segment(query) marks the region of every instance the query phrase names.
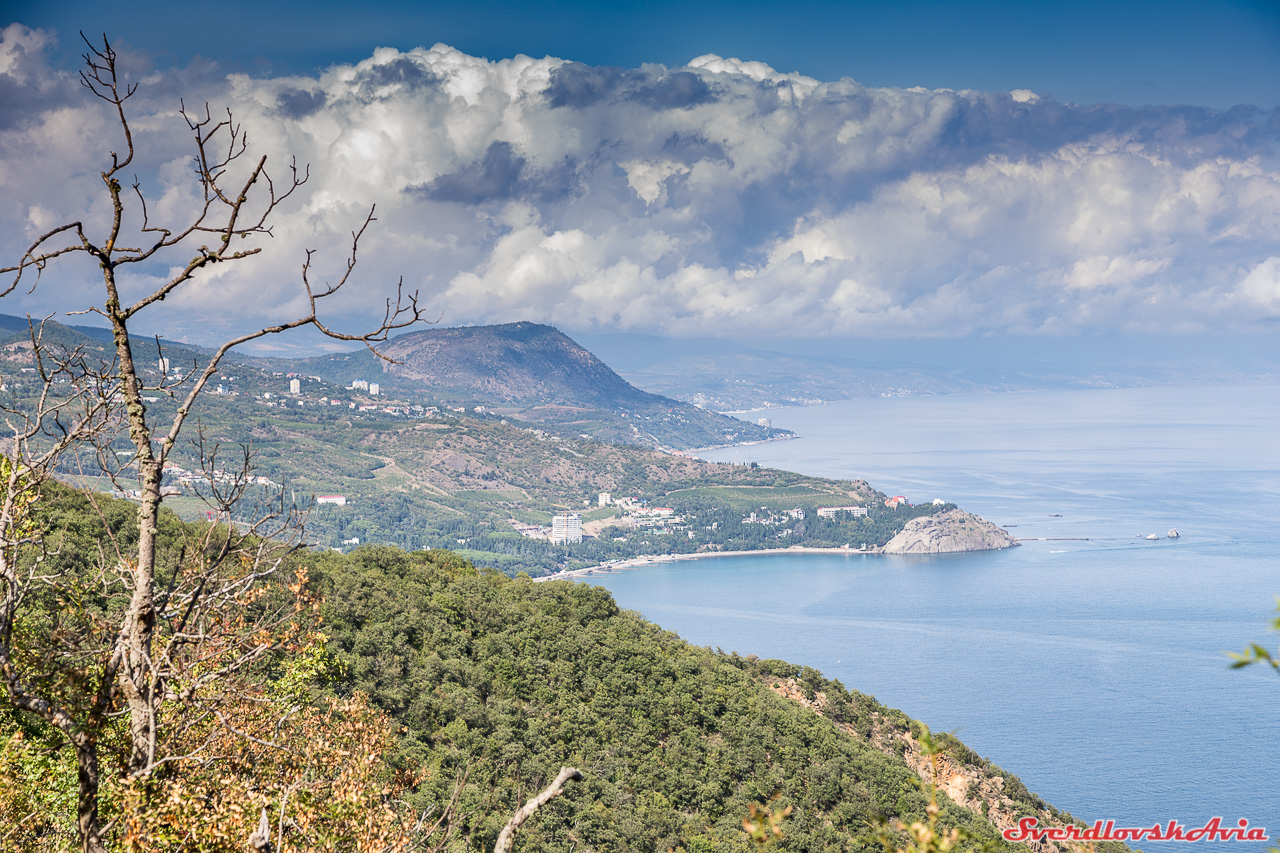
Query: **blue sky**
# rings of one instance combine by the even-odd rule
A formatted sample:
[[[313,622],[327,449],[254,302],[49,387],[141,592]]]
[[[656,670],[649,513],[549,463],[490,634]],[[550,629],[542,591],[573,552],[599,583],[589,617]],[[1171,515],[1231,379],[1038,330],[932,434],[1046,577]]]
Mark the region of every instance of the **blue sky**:
[[[828,81],[849,75],[865,85],[1029,90],[1080,103],[1235,105],[1280,105],[1280,4],[1272,0],[1118,0],[1068,3],[1015,0],[898,0],[894,2],[660,2],[561,2],[552,4],[490,0],[459,2],[244,2],[181,4],[151,0],[106,4],[92,0],[20,0],[7,4],[11,21],[56,29],[73,50],[75,32],[102,33],[183,64],[196,54],[248,69],[269,69],[274,73],[309,72],[336,62],[357,62],[379,45],[406,49],[443,42],[470,54],[500,60],[521,53],[537,58],[550,55],[594,65],[636,66],[647,61],[676,66],[705,52],[756,60]]]
[[[364,245],[360,282],[333,301],[339,316],[368,321],[399,278],[448,324],[533,320],[585,331],[811,339],[1042,335],[1275,333],[1280,314],[1280,5],[1274,2],[960,3],[622,4],[452,4],[222,3],[215,7],[137,2],[118,7],[76,2],[18,4],[0,35],[0,182],[11,202],[0,209],[0,254],[15,258],[35,235],[72,217],[99,224],[107,214],[97,175],[119,129],[77,83],[78,30],[109,32],[140,92],[128,105],[141,141],[138,180],[159,211],[180,221],[191,202],[188,135],[176,111],[179,101],[231,108],[277,173],[291,155],[312,166],[312,180],[276,217],[275,235],[252,261],[220,268],[157,311],[154,330],[201,343],[299,310],[298,267],[306,249],[340,247],[373,203],[380,214]],[[7,313],[73,310],[93,299],[95,269],[68,263],[58,285],[8,303]],[[140,293],[166,274],[156,264],[124,284]],[[341,254],[322,250],[316,264],[340,268]]]

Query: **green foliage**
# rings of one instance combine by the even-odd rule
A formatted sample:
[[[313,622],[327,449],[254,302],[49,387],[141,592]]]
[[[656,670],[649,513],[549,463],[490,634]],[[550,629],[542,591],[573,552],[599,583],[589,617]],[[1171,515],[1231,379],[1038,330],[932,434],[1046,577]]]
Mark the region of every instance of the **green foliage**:
[[[308,704],[314,697],[317,688],[330,684],[343,675],[343,665],[332,655],[327,646],[328,636],[319,631],[314,631],[307,636],[303,644],[281,662],[277,673],[268,686],[271,699],[284,708],[297,708]]]
[[[0,849],[13,849],[38,842],[44,850],[69,850],[76,842],[76,762],[70,750],[62,748],[63,739],[56,731],[31,717],[0,706]]]
[[[743,820],[743,828],[757,849],[762,850],[785,837],[782,825],[795,808],[790,805],[777,809],[753,803],[749,805],[747,817]]]
[[[1233,661],[1232,668],[1241,668],[1258,663],[1264,663],[1280,674],[1280,656],[1275,656],[1267,649],[1261,645],[1255,643],[1249,645],[1243,653],[1229,653]],[[1274,631],[1280,631],[1280,614],[1273,619],[1270,628]],[[1280,612],[1280,597],[1277,597],[1277,611]]]
[[[423,769],[424,779],[408,800],[421,810],[447,801],[456,779],[467,773],[457,829],[472,850],[490,849],[506,815],[551,779],[562,764],[581,768],[588,778],[536,815],[522,830],[520,848],[531,851],[565,850],[569,838],[600,852],[636,849],[745,851],[752,844],[742,825],[752,806],[778,798],[770,813],[790,809],[780,850],[870,850],[877,845],[873,822],[879,815],[923,821],[927,804],[906,765],[839,727],[870,730],[873,715],[905,730],[906,719],[808,668],[717,653],[690,645],[618,607],[605,590],[566,582],[535,583],[475,569],[446,551],[407,553],[377,547],[317,559],[313,573],[323,593],[330,647],[346,668],[339,689],[362,692],[406,728],[398,747],[398,762]],[[828,697],[829,719],[773,693],[762,682],[767,675],[796,677]],[[994,829],[978,816],[944,800],[938,820],[998,844]]]
[[[915,732],[927,746],[988,766],[948,735],[931,736],[920,725],[806,666],[697,648],[620,608],[604,589],[564,582],[538,583],[476,568],[456,553],[366,546],[346,556],[325,552],[299,553],[292,559],[310,569],[312,591],[323,597],[322,630],[304,635],[291,651],[255,671],[259,699],[226,707],[236,730],[254,732],[260,743],[238,741],[230,729],[189,729],[193,743],[219,743],[220,762],[175,768],[161,781],[174,793],[159,816],[133,812],[137,790],[111,787],[104,803],[104,818],[133,814],[126,824],[139,838],[163,839],[172,820],[235,826],[237,833],[294,778],[314,780],[313,793],[295,801],[317,832],[348,825],[366,811],[388,828],[398,820],[379,793],[391,778],[413,810],[443,817],[450,849],[490,850],[506,818],[566,764],[581,768],[587,778],[541,810],[522,829],[518,843],[523,851],[599,850],[747,851],[764,841],[780,850],[862,851],[878,849],[877,819],[961,830],[960,845],[1006,847],[982,816],[939,797],[933,805],[904,761],[871,744],[873,734]],[[18,839],[50,850],[74,844],[75,763],[61,738],[32,720],[0,709],[0,814],[24,827]],[[105,524],[127,541],[137,520],[129,503],[104,500],[93,511],[82,494],[55,488],[39,506],[40,519],[63,546],[54,556],[69,571],[94,564]],[[390,748],[390,768],[352,777],[334,749],[356,749],[371,757]],[[767,684],[792,679],[808,700],[823,699],[823,716],[775,693]],[[167,553],[183,541],[184,525],[166,516],[161,544]],[[1004,787],[1026,811],[1043,806],[1012,776]],[[289,754],[261,746],[272,738],[288,738]],[[265,766],[276,776],[264,781],[253,775]],[[332,699],[354,697],[339,713]]]
[[[345,494],[347,505],[314,507],[306,526],[314,544],[337,548],[354,539],[408,549],[466,547],[475,560],[512,575],[524,570],[534,576],[642,555],[718,550],[749,550],[797,545],[817,547],[880,546],[914,516],[935,507],[884,509],[883,497],[864,483],[830,480],[751,465],[715,464],[647,449],[584,439],[582,433],[624,442],[635,436],[614,434],[617,424],[534,424],[488,415],[427,414],[421,387],[388,373],[369,355],[342,354],[308,362],[239,358],[225,364],[216,381],[226,392],[203,395],[193,413],[208,440],[225,448],[252,445],[254,472],[283,487],[288,503],[307,508],[313,495]],[[659,502],[690,518],[689,530],[632,537],[622,528],[567,548],[513,536],[510,519],[543,524],[555,510],[585,510],[584,520],[607,519],[618,511],[594,506],[599,491]],[[726,440],[683,422],[688,411],[663,409],[627,415],[645,435],[672,440],[683,430],[703,445]],[[332,383],[373,377],[398,398],[378,397],[379,407],[370,411],[348,408],[356,393]],[[0,370],[19,399],[29,403],[39,387],[23,377],[23,349],[0,354]],[[744,524],[742,516],[754,511],[784,512],[796,508],[807,510],[808,518],[781,526]],[[816,519],[816,506],[866,503],[872,511],[867,519]],[[163,351],[173,366],[189,371],[209,357],[199,349],[166,343]],[[135,355],[145,380],[158,381],[156,342],[136,341]],[[203,516],[206,507],[189,484],[186,495],[166,502],[190,521]],[[95,470],[96,459],[70,459],[59,474],[94,489],[82,472]],[[71,345],[102,346],[80,332],[54,324],[47,332]],[[177,447],[171,460],[192,472],[202,467],[196,445]],[[149,415],[162,420],[173,416],[177,402],[164,396],[148,403]],[[252,517],[252,502],[266,500],[274,490],[255,486],[236,519]],[[288,380],[283,370],[302,374],[304,400],[284,395]],[[122,436],[115,448],[127,459],[133,448]],[[405,407],[417,400],[416,413]]]

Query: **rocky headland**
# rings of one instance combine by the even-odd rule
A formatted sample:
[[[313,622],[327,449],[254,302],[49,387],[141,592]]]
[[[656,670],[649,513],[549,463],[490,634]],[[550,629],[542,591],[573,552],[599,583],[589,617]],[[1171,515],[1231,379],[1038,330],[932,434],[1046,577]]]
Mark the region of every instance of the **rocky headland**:
[[[892,554],[937,554],[1004,549],[1019,544],[1005,530],[986,520],[958,508],[910,520],[903,529],[885,544],[881,553]]]

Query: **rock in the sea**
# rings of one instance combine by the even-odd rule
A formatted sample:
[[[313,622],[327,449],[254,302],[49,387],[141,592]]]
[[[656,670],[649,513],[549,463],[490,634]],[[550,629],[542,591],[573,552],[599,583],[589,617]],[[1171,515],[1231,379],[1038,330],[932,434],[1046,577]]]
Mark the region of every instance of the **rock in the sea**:
[[[885,554],[932,554],[1004,549],[1018,544],[1007,532],[989,521],[957,508],[945,512],[913,519],[881,549]]]

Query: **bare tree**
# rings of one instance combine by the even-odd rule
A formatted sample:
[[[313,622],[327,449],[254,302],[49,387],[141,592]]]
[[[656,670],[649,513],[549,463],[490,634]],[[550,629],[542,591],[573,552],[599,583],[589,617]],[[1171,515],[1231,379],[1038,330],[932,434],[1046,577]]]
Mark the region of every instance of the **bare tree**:
[[[102,273],[100,301],[80,308],[104,318],[113,334],[109,360],[84,350],[46,344],[44,323],[32,323],[31,354],[40,382],[39,393],[7,408],[13,434],[0,475],[0,676],[11,704],[57,728],[76,751],[79,779],[78,828],[84,850],[103,850],[99,738],[115,713],[128,717],[126,777],[143,781],[168,759],[160,745],[174,706],[184,707],[184,722],[200,719],[187,706],[276,647],[273,638],[300,605],[297,598],[262,607],[264,582],[282,564],[277,534],[298,528],[283,502],[248,529],[212,524],[167,567],[157,558],[163,470],[204,391],[233,347],[307,326],[331,338],[362,343],[372,350],[393,331],[423,319],[414,293],[389,300],[381,323],[369,333],[345,334],[321,321],[317,308],[351,280],[361,239],[374,220],[373,210],[352,234],[344,269],[333,285],[313,286],[311,250],[302,260],[299,284],[308,308],[300,316],[234,337],[213,350],[180,384],[165,378],[148,387],[135,359],[134,321],[166,298],[197,285],[212,267],[243,260],[262,251],[253,239],[271,236],[271,215],[305,183],[309,172],[290,162],[282,180],[269,172],[266,156],[252,160],[246,135],[229,111],[180,109],[194,142],[194,174],[200,200],[189,220],[179,225],[155,223],[137,177],[128,189],[121,183],[136,154],[126,106],[137,87],[119,80],[117,56],[104,36],[100,46],[88,41],[81,84],[110,108],[123,138],[122,152],[112,151],[101,178],[113,212],[101,234],[81,221],[67,222],[37,237],[15,265],[0,269],[10,279],[0,285],[0,296],[45,285],[40,277],[49,265],[80,254],[96,264]],[[119,607],[104,606],[92,622],[99,636],[76,641],[93,647],[38,654],[24,644],[23,621],[33,602],[68,579],[40,556],[43,535],[32,513],[55,470],[73,458],[83,465],[86,457],[115,482],[136,476],[138,536],[135,545],[104,544],[105,564],[93,583]],[[122,298],[122,273],[160,262],[174,270],[164,283],[129,303]],[[244,495],[244,476],[212,497],[219,509],[228,512]],[[159,421],[145,399],[153,393],[172,397],[177,410]],[[127,434],[133,458],[119,465],[109,443],[119,433]],[[213,467],[216,447],[199,437],[207,467]],[[53,672],[77,666],[76,678],[54,678]],[[206,714],[219,713],[214,703],[201,706]]]

